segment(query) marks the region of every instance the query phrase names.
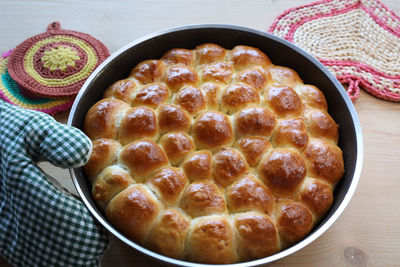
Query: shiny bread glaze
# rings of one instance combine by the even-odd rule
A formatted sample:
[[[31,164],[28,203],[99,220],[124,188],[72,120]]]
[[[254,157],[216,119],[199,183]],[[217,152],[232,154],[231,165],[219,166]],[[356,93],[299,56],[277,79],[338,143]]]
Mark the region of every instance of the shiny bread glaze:
[[[241,262],[269,256],[298,242],[306,236],[330,208],[333,202],[333,190],[344,174],[343,154],[338,145],[339,127],[329,114],[326,99],[317,87],[304,83],[296,71],[287,67],[274,65],[262,50],[241,44],[230,50],[210,42],[188,49],[176,48],[168,51],[159,59],[150,59],[133,66],[129,76],[106,87],[103,98],[89,109],[84,122],[84,130],[93,142],[93,152],[84,170],[92,186],[93,198],[111,223],[130,239],[158,253],[171,257],[195,262],[219,264]]]

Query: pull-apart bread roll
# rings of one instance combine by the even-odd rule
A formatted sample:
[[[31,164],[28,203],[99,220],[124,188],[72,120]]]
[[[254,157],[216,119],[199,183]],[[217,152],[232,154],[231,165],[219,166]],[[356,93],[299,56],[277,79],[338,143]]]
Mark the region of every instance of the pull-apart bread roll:
[[[148,59],[134,66],[129,76],[104,88],[103,98],[89,109],[84,122],[84,131],[93,141],[93,152],[84,170],[92,186],[93,198],[111,223],[130,239],[156,252],[173,258],[202,263],[223,264],[247,261],[269,256],[302,240],[326,213],[333,203],[333,190],[343,176],[344,168],[342,151],[338,146],[338,125],[329,114],[326,99],[320,90],[312,85],[305,85],[296,71],[285,66],[275,66],[264,52],[257,48],[239,45],[229,50],[215,44],[205,43],[191,50],[178,48],[167,51],[160,59]]]

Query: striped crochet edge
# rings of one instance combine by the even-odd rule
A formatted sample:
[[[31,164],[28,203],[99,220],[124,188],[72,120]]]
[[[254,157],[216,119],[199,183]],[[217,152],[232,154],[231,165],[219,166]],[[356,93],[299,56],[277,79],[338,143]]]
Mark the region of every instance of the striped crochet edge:
[[[74,98],[54,99],[49,99],[34,97],[32,94],[32,97],[24,95],[21,87],[12,79],[7,70],[8,57],[11,52],[11,50],[3,54],[3,56],[0,56],[0,98],[9,103],[15,105],[28,109],[40,111],[52,115],[54,115],[60,112],[70,109],[74,101]]]

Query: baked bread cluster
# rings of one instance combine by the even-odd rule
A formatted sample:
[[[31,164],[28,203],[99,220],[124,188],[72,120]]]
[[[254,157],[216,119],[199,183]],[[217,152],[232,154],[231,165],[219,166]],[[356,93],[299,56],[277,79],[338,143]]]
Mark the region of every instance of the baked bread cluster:
[[[93,141],[93,152],[84,170],[92,185],[93,198],[111,223],[132,240],[168,257],[203,263],[231,263],[261,258],[275,253],[299,241],[308,234],[333,203],[333,189],[344,173],[342,150],[337,146],[338,126],[327,112],[327,105],[324,95],[314,85],[305,85],[297,73],[290,68],[273,65],[267,55],[257,48],[241,45],[229,50],[215,44],[202,44],[192,50],[173,49],[165,53],[160,60],[146,60],[134,67],[128,78],[116,82],[105,90],[104,98],[89,109],[84,122],[84,131]]]

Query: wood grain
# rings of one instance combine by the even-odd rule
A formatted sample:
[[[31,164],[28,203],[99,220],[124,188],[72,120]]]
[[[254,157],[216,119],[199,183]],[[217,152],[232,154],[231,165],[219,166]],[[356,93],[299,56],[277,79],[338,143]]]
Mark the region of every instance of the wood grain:
[[[397,266],[400,262],[400,214],[399,210],[400,198],[400,104],[380,100],[362,91],[355,105],[361,122],[365,145],[364,165],[359,185],[355,194],[347,209],[333,226],[317,240],[310,245],[296,253],[271,265],[274,266]],[[306,0],[218,0],[200,0],[188,1],[184,0],[124,1],[49,1],[20,0],[7,1],[1,0],[0,5],[0,52],[14,47],[28,37],[45,30],[49,23],[56,20],[61,21],[63,27],[89,33],[101,40],[109,47],[112,52],[137,38],[162,29],[186,24],[209,23],[237,24],[266,31],[276,16],[289,8],[310,2]],[[111,247],[103,257],[102,266],[159,266],[159,264],[139,254],[115,238],[110,237]],[[74,189],[68,171],[43,163],[41,167],[74,193]],[[383,0],[385,4],[400,15],[400,0]],[[56,116],[57,120],[65,123],[69,112],[65,112]],[[0,255],[0,266],[9,266],[5,260]]]

